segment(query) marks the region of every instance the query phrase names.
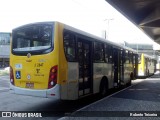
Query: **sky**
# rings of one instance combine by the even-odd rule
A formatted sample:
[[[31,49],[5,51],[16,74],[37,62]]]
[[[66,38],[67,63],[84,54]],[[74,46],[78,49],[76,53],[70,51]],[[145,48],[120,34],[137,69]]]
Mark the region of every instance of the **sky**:
[[[155,43],[146,35],[138,28],[134,25],[104,0],[2,0],[0,6],[0,13],[1,17],[0,22],[0,32],[10,32],[15,28],[25,24],[37,22],[50,21],[59,21],[72,26],[100,37],[104,37],[104,32],[106,29],[107,36],[106,36],[108,40],[110,40],[114,42],[118,42],[122,43],[125,41],[131,43],[138,43],[155,44],[153,45],[160,48],[156,43]]]

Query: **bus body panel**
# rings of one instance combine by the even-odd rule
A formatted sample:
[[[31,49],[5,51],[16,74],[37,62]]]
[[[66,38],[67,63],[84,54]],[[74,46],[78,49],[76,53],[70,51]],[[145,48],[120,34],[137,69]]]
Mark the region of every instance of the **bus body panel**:
[[[59,62],[57,60],[56,54],[55,56],[54,51],[53,53],[41,56],[42,55],[36,56],[32,56],[29,58],[28,59],[25,55],[24,57],[11,56],[12,60],[11,58],[11,65],[13,69],[14,73],[14,81],[16,86],[23,88],[31,87],[32,89],[47,89],[48,88],[48,84],[49,74],[51,66],[53,66],[58,65],[55,63]],[[31,86],[29,86],[29,83],[33,83],[33,87]],[[13,60],[14,62],[13,64],[12,62]],[[50,57],[53,56],[55,57]],[[28,84],[28,87],[27,85]]]
[[[139,64],[138,65],[138,76],[146,76],[145,69],[146,69],[145,65],[146,67],[145,62],[144,54],[141,54],[140,59],[141,59]]]
[[[156,60],[155,59],[151,59],[148,64],[149,64],[148,67],[149,65],[148,69],[149,75],[153,75],[155,73],[156,69]]]
[[[13,70],[14,80],[14,86],[11,87],[15,93],[19,94],[22,92],[18,92],[17,87],[22,88],[23,94],[29,95],[33,95],[34,93],[27,91],[35,91],[35,93],[39,94],[43,93],[42,97],[43,96],[45,96],[45,92],[47,96],[49,96],[48,94],[53,94],[53,97],[55,93],[54,92],[55,92],[59,94],[59,92],[60,86],[56,87],[56,90],[51,90],[55,88],[48,89],[48,85],[50,70],[53,66],[55,66],[60,67],[58,66],[57,66],[59,62],[59,41],[57,37],[58,33],[58,31],[56,30],[58,26],[59,25],[55,24],[54,37],[53,36],[54,44],[54,51],[46,54],[38,55],[32,55],[33,54],[27,53],[31,55],[29,55],[29,58],[27,54],[25,55],[27,56],[19,56],[11,54],[10,57],[10,66],[11,66]],[[59,75],[57,78],[57,84],[59,84],[62,82],[59,79]],[[58,67],[58,71],[59,73],[59,69]],[[45,90],[44,91],[44,92],[41,91]]]
[[[134,68],[133,64],[124,64],[124,82],[125,84],[128,83],[131,78],[131,74],[133,74],[133,68]]]
[[[67,81],[68,79],[67,86],[67,98],[71,100],[75,100],[78,99],[78,78],[79,74],[78,69],[78,63],[70,62],[68,62],[68,77]]]
[[[93,88],[94,92],[92,93],[98,93],[99,91],[100,83],[103,77],[103,76],[107,77],[108,81],[108,85],[109,89],[114,87],[114,83],[113,78],[114,78],[114,74],[112,70],[112,64],[102,63],[94,63],[93,66],[93,75],[94,73],[93,80]]]
[[[22,88],[14,86],[11,84],[10,85],[11,93],[14,93],[22,95],[28,95],[32,96],[41,97],[53,98],[60,99],[60,92],[59,89],[60,91],[60,86],[58,84],[54,87],[50,89],[40,90],[30,89]]]
[[[94,63],[93,66],[93,80],[94,80],[93,85],[93,89],[94,91],[92,92],[97,93],[99,92],[99,88],[100,84],[103,74],[103,63]]]
[[[60,98],[64,100],[74,100],[78,99],[78,63],[72,62],[68,62],[66,59],[66,57],[64,51],[64,46],[63,35],[64,25],[60,23],[57,22],[57,30],[56,35],[57,33],[57,39],[59,42],[59,64],[58,62],[59,66],[59,75],[60,91]]]
[[[109,63],[111,64],[108,64],[104,63],[103,66],[104,67],[103,72],[103,76],[106,76],[108,80],[108,87],[109,89],[114,87],[114,78],[113,80],[114,76],[113,64]]]
[[[146,55],[142,53],[140,56],[140,63],[138,65],[138,76],[141,77],[147,77],[154,74],[155,70],[156,62],[155,58],[154,58],[151,56]]]

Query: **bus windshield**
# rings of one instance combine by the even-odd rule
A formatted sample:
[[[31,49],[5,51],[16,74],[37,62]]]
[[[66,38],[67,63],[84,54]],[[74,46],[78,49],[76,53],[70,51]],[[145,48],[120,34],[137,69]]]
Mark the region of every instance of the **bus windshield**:
[[[41,52],[45,50],[50,49],[52,46],[52,37],[53,29],[53,25],[49,24],[33,24],[31,25],[30,25],[18,28],[18,29],[13,30],[13,34],[12,32],[13,37],[12,48],[12,52],[16,53],[23,52],[31,52],[29,53],[36,52]]]

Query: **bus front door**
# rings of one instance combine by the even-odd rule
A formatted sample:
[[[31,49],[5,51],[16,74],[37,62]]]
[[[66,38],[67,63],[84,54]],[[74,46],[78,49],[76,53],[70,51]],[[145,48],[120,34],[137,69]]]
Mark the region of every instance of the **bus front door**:
[[[91,42],[82,40],[83,39],[78,39],[77,47],[78,51],[77,52],[79,67],[79,97],[92,93],[92,83],[93,85],[92,80],[92,65],[91,52],[92,54],[91,49]]]

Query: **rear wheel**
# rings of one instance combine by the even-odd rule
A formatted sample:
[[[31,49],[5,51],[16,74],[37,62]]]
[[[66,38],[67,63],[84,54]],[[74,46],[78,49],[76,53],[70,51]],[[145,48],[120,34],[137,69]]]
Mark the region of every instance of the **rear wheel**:
[[[127,82],[127,86],[131,86],[132,77],[130,77],[130,79],[128,83]]]
[[[149,69],[147,75],[148,73],[148,78],[150,75]]]
[[[130,80],[127,84],[127,86],[131,86],[131,78]]]
[[[102,96],[106,96],[108,92],[108,82],[107,78],[103,78],[101,81],[100,88],[100,95]]]
[[[128,83],[127,82],[127,86],[131,86],[131,82],[133,79],[133,73],[130,74],[130,79]]]

